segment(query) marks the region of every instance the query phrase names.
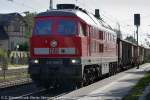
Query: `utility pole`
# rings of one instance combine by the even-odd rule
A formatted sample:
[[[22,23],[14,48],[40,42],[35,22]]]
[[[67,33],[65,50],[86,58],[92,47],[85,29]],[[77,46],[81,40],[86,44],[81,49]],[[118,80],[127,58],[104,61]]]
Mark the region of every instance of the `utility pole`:
[[[138,31],[139,27],[140,26],[136,25],[137,31],[136,29],[137,37],[137,47],[139,45],[138,42]]]
[[[138,37],[138,29],[139,25],[136,25],[137,31],[136,29],[137,37],[137,69],[139,69],[139,50]]]
[[[75,0],[77,6],[77,4],[78,0]]]
[[[140,61],[139,56],[139,50],[138,37],[138,29],[140,25],[140,14],[134,14],[134,25],[136,26],[137,30],[136,29],[137,39],[137,59],[136,57],[137,61],[136,59],[137,65],[137,69],[139,69],[139,59]]]
[[[53,8],[53,0],[50,0],[49,10],[52,10]]]
[[[133,36],[135,41],[134,42],[135,44],[136,40],[136,36],[135,38],[136,32],[134,30],[134,36]]]

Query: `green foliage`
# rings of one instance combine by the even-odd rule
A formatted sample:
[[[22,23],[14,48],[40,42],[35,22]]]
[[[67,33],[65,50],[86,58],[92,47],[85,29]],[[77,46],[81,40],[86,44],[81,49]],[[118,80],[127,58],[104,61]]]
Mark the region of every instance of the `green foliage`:
[[[125,40],[127,40],[131,42],[136,44],[137,42],[133,36],[128,36],[128,38],[127,36]]]
[[[146,96],[146,100],[150,100],[150,93]]]
[[[2,49],[0,49],[0,57],[7,57],[7,52]]]
[[[145,76],[141,79],[139,81],[132,89],[128,95],[123,98],[123,100],[138,100],[138,99],[142,94],[142,93],[145,88],[150,82],[150,72],[149,72],[145,74]]]
[[[31,36],[32,30],[34,23],[34,18],[36,15],[36,13],[24,12],[25,14],[24,19],[26,23],[26,26],[25,35],[27,38]]]
[[[8,65],[8,56],[6,51],[2,49],[0,49],[0,64],[2,67],[2,69],[7,69]]]
[[[150,56],[145,56],[144,59],[144,61],[150,63]]]
[[[29,47],[27,42],[23,42],[25,43],[20,43],[19,46],[19,51],[28,51]]]

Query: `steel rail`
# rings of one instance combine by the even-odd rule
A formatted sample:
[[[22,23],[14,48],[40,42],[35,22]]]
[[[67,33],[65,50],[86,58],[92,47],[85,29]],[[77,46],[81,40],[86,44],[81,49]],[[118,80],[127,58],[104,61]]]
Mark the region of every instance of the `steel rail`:
[[[32,83],[32,80],[29,78],[24,78],[26,79],[21,79],[7,82],[4,82],[0,83],[0,89],[2,89],[15,86],[27,84]]]

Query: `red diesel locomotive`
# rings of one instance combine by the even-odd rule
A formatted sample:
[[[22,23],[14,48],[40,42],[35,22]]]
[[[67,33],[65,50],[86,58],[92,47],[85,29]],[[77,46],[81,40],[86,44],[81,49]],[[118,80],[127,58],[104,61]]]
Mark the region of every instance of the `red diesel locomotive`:
[[[33,31],[32,36],[30,39],[30,54],[29,69],[29,73],[33,81],[38,85],[47,88],[50,86],[64,85],[75,86],[79,86],[89,84],[98,78],[99,78],[106,74],[113,74],[117,72],[117,64],[118,60],[117,53],[117,37],[115,33],[106,27],[105,23],[98,18],[99,14],[98,10],[96,10],[96,14],[94,15],[72,4],[59,4],[57,9],[45,12],[38,14],[35,18],[35,22]]]

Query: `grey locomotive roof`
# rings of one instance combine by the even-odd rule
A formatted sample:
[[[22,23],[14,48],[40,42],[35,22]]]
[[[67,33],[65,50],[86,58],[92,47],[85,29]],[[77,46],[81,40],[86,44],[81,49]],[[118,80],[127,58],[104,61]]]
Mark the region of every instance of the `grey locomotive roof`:
[[[53,10],[45,12],[43,12],[37,15],[37,17],[44,16],[76,16],[80,18],[88,24],[98,28],[104,31],[113,33],[115,32],[105,27],[104,26],[100,20],[99,20],[92,14],[88,12],[84,12],[76,9],[62,9],[60,10]]]

